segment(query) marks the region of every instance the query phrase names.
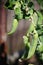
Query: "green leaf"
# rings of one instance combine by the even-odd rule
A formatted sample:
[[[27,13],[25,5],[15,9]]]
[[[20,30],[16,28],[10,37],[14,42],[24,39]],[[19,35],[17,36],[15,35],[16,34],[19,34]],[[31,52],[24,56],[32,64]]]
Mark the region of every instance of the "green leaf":
[[[23,19],[23,13],[19,13],[17,16],[18,21],[19,20]]]
[[[43,36],[40,36],[40,40],[43,44]]]
[[[40,30],[37,30],[38,35],[39,35],[43,34],[43,30],[39,29]]]
[[[15,15],[19,15],[21,13],[21,9],[17,7],[13,9],[15,10],[14,11]]]
[[[37,22],[38,25],[42,24],[43,20],[43,15],[38,11],[37,10],[38,18],[38,24]]]
[[[39,53],[43,52],[43,43],[41,42],[40,41],[38,46],[37,49]]]

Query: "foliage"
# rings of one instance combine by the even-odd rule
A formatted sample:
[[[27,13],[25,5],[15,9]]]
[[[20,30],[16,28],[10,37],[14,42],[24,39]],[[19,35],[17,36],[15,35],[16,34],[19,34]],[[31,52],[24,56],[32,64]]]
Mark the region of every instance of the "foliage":
[[[26,58],[26,59],[30,59],[34,54],[38,53],[40,57],[38,58],[41,59],[43,61],[43,16],[40,11],[36,11],[34,10],[34,5],[33,2],[31,2],[31,0],[8,0],[7,3],[5,4],[8,9],[13,9],[15,14],[15,18],[17,20],[16,23],[17,25],[14,24],[15,20],[14,21],[13,23],[14,25],[13,25],[14,28],[13,28],[13,32],[11,34],[13,34],[16,30],[18,25],[19,20],[21,20],[21,19],[31,19],[31,23],[29,29],[28,28],[27,35],[23,36],[23,41],[24,41],[24,44],[26,49],[26,52],[24,52],[23,56],[21,58],[25,59]],[[43,2],[42,0],[37,0],[39,2],[40,5]],[[32,36],[32,39],[30,43],[30,36]],[[43,4],[42,4],[42,7],[43,7]],[[26,56],[26,53],[27,53],[27,56]],[[27,48],[29,48],[27,49]],[[16,28],[15,27],[16,27]],[[9,32],[10,33],[10,32]],[[10,35],[10,34],[9,34]],[[28,53],[27,52],[28,52]]]

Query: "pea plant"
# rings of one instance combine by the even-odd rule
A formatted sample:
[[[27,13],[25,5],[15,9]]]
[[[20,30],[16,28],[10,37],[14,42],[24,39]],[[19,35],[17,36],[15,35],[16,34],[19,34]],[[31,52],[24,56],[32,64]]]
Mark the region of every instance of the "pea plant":
[[[21,57],[22,59],[30,59],[34,54],[38,54],[39,55],[39,58],[43,62],[43,14],[40,12],[40,10],[37,11],[37,10],[34,10],[34,5],[33,2],[31,0],[7,0],[6,4],[5,5],[6,8],[14,10],[15,17],[12,23],[12,30],[11,31],[7,33],[9,35],[13,34],[16,30],[18,26],[19,20],[21,20],[21,19],[28,19],[28,20],[31,19],[31,23],[26,35],[23,36],[23,42],[24,42],[25,48],[26,50],[22,56],[22,57]],[[40,3],[43,3],[43,1],[42,0],[38,0],[38,3],[40,4]],[[30,41],[30,37],[32,37],[31,41]],[[42,5],[43,6],[43,4]],[[43,9],[43,7],[42,8]],[[41,1],[42,1],[42,2]]]

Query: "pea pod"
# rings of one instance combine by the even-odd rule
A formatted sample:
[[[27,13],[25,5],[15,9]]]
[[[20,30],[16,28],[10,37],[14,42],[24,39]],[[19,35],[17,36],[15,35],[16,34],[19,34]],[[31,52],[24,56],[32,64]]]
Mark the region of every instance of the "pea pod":
[[[6,34],[10,35],[13,34],[16,30],[18,26],[18,22],[17,19],[14,19],[13,22],[11,31]]]
[[[33,38],[29,51],[27,59],[28,58],[29,59],[34,55],[37,45],[38,39],[38,35],[36,30],[34,30],[35,35],[34,33]]]

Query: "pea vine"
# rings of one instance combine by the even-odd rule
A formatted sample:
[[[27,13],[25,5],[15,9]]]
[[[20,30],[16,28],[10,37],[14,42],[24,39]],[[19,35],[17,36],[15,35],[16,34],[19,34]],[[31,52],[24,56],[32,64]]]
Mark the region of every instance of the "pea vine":
[[[8,8],[8,9],[13,9],[14,10],[15,18],[14,17],[13,24],[12,24],[12,30],[10,32],[8,32],[8,35],[10,35],[13,34],[16,30],[18,26],[19,20],[21,20],[21,19],[28,19],[28,20],[31,19],[31,23],[26,35],[23,36],[24,45],[25,45],[26,50],[21,58],[23,58],[23,59],[30,59],[36,53],[39,54],[39,59],[43,61],[43,16],[42,13],[39,11],[34,10],[34,5],[33,2],[31,0],[7,0],[6,4],[5,5],[6,8]],[[40,5],[40,2],[42,3],[43,1],[42,0],[38,0],[39,3]],[[32,36],[32,39],[30,43],[30,36]],[[39,2],[40,1],[40,2]],[[42,1],[42,2],[41,1]],[[43,4],[42,4],[43,5]],[[27,53],[27,54],[26,54]]]

